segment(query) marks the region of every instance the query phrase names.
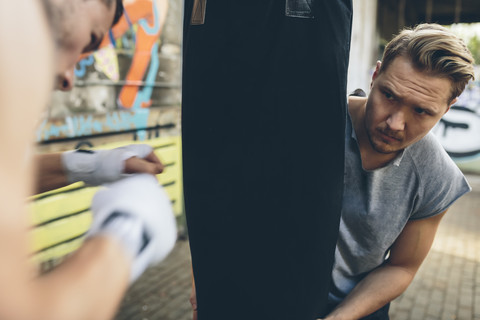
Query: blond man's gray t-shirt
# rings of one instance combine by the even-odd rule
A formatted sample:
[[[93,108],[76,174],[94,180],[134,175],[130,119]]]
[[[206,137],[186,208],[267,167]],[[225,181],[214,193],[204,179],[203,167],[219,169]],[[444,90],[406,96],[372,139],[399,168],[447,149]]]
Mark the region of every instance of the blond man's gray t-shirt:
[[[332,274],[333,286],[329,299],[338,301],[342,299],[371,271],[384,263],[390,248],[408,221],[432,217],[445,211],[452,203],[471,189],[462,173],[448,155],[432,133],[428,134],[418,142],[408,147],[399,156],[386,166],[375,170],[363,170],[361,158],[357,141],[350,117],[348,117],[346,129],[345,162],[345,184],[339,235],[335,255],[335,262]]]

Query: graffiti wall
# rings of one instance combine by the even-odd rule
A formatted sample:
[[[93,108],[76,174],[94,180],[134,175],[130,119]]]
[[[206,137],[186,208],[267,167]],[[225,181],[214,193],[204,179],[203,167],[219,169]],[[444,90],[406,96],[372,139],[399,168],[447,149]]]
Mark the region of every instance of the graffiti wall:
[[[117,25],[105,36],[98,51],[82,58],[75,67],[75,88],[69,93],[57,92],[53,94],[47,117],[43,120],[37,131],[37,141],[41,143],[116,133],[124,131],[135,131],[137,139],[144,139],[148,128],[168,127],[173,128],[178,126],[180,102],[182,4],[182,0],[124,0],[125,13]]]
[[[463,94],[459,98],[458,102],[452,107],[433,130],[433,131],[440,140],[445,149],[464,172],[480,173],[480,80],[478,80],[480,76],[480,67],[476,66],[476,81],[470,82]]]

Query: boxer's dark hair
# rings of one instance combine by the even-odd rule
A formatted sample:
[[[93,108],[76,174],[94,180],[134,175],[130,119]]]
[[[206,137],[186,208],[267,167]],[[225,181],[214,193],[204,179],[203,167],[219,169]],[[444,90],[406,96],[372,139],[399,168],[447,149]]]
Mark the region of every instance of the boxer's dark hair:
[[[124,9],[122,0],[101,0],[108,8],[111,6],[114,1],[116,2],[116,5],[114,19],[112,25],[112,27],[117,24],[123,14]]]

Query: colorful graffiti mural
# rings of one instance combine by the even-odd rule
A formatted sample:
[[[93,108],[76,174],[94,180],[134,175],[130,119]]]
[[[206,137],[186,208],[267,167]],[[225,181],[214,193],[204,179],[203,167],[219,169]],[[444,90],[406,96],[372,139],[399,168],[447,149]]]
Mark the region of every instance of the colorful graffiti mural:
[[[134,51],[131,64],[125,78],[126,83],[122,88],[118,98],[118,104],[122,107],[135,109],[149,107],[151,103],[150,99],[156,75],[158,71],[158,54],[159,38],[164,25],[168,8],[168,0],[134,0],[125,3],[125,13],[117,25],[111,30],[110,35],[104,38],[99,51],[93,56],[98,57],[99,63],[99,68],[104,71],[106,75],[112,75],[111,80],[118,81],[118,72],[116,68],[118,64],[111,53],[113,47],[115,48],[130,47],[133,41]],[[137,85],[143,80],[143,90]],[[101,52],[104,48],[108,51],[104,53]]]
[[[446,150],[450,155],[459,165],[463,169],[470,172],[480,173],[480,81],[476,80],[469,83],[466,89],[457,102],[445,115],[433,130]],[[480,67],[477,65],[476,70],[477,80],[480,73]]]
[[[159,74],[164,73],[161,68],[162,55],[162,33],[169,10],[170,3],[182,2],[175,0],[124,0],[124,15],[105,37],[97,51],[91,54],[82,56],[75,69],[76,86],[71,94],[56,93],[60,98],[54,99],[52,103],[56,105],[56,112],[50,112],[50,117],[42,122],[37,131],[37,142],[48,141],[60,138],[72,138],[100,133],[147,128],[153,94],[161,90]],[[170,68],[180,76],[180,67],[176,64]],[[144,138],[144,132],[138,131],[138,139]],[[174,53],[180,62],[180,50]],[[93,116],[103,113],[103,117]]]
[[[133,128],[140,129],[146,128],[149,114],[149,110],[138,110],[134,112],[121,112],[123,111],[108,113],[102,120],[96,119],[91,115],[67,116],[61,124],[49,123],[45,119],[40,125],[40,127],[37,131],[37,141],[46,140],[56,137],[65,137],[70,138],[82,136],[93,135],[97,133],[112,131],[125,131]],[[143,141],[142,137],[139,138]]]

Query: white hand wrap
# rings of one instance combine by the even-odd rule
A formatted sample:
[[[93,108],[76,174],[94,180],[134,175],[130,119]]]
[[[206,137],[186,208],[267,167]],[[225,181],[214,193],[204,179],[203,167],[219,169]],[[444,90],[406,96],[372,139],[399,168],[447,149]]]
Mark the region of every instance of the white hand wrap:
[[[154,177],[148,174],[137,174],[113,183],[97,192],[92,202],[93,222],[87,236],[89,237],[100,234],[110,235],[122,243],[126,251],[133,259],[130,278],[131,282],[136,280],[150,264],[157,263],[164,259],[174,246],[177,232],[175,218],[173,214],[170,201],[165,192]]]
[[[125,161],[132,157],[144,158],[153,151],[151,146],[144,144],[132,144],[130,145],[109,150],[81,150],[69,151],[62,153],[62,161],[67,177],[69,183],[83,181],[89,185],[98,185],[115,181],[129,175],[124,174]]]

